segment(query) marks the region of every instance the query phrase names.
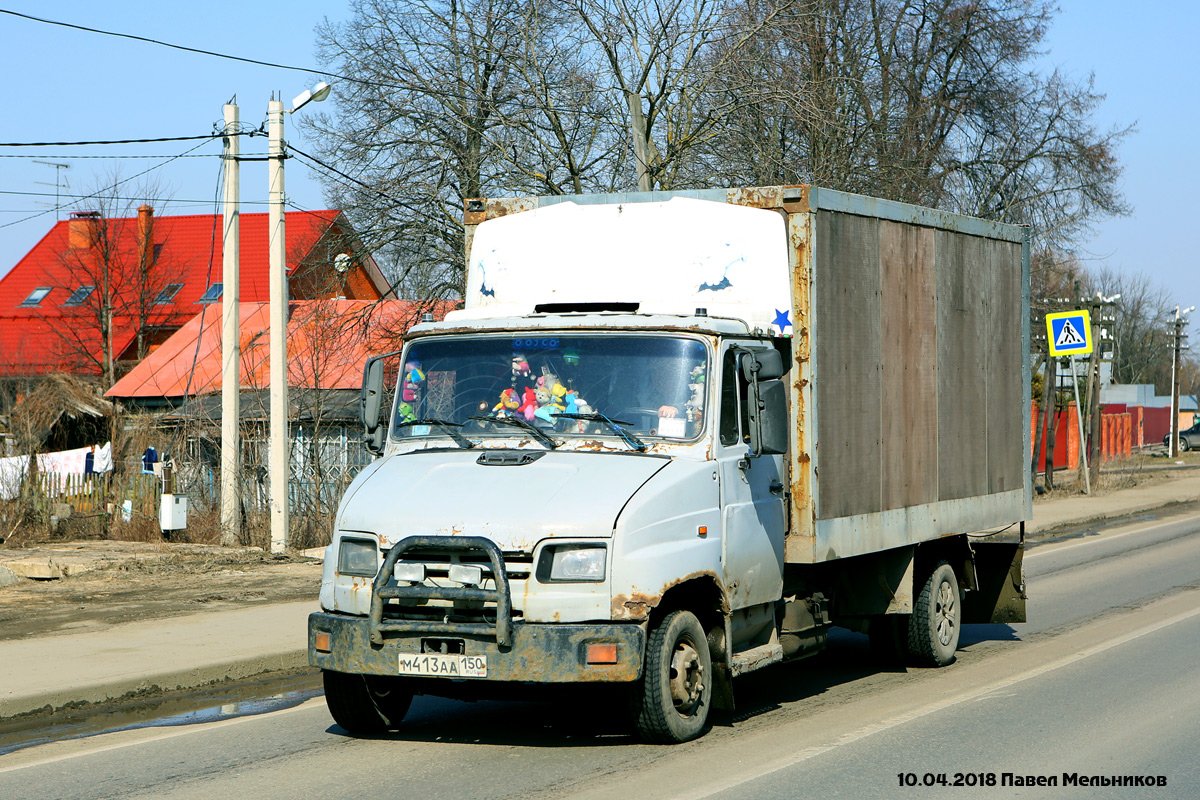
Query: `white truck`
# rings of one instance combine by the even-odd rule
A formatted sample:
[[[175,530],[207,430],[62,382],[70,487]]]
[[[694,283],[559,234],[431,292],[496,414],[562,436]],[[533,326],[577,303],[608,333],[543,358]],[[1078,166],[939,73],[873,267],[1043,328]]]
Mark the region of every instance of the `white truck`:
[[[350,485],[340,504],[309,637],[310,663],[323,670],[327,704],[336,723],[351,733],[376,733],[399,725],[414,695],[503,698],[532,685],[623,684],[637,731],[650,742],[686,742],[707,730],[710,710],[733,708],[733,677],[822,650],[831,625],[867,633],[876,651],[934,667],[952,662],[963,622],[1024,622],[1023,522],[1031,517],[1028,250],[1027,229],[814,187],[783,186],[686,192],[468,200],[465,211],[468,255],[464,309],[414,327],[401,352],[379,355],[365,365],[362,408],[368,448],[378,456]]]

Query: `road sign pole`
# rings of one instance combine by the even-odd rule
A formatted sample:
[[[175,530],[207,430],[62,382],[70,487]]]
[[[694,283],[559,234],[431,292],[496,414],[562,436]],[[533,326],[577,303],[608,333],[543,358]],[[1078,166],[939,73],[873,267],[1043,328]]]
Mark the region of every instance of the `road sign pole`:
[[[1071,355],[1070,360],[1072,372],[1072,378],[1077,410],[1077,419],[1080,437],[1079,450],[1081,469],[1084,478],[1085,488],[1085,493],[1090,494],[1090,479],[1088,467],[1086,440],[1084,434],[1082,410],[1079,393],[1075,359]]]

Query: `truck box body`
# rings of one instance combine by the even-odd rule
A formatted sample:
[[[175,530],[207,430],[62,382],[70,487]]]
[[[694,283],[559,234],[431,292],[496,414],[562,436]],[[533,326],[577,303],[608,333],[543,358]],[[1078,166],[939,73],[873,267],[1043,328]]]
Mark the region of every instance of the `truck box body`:
[[[766,188],[483,200],[467,214],[468,270],[465,317],[533,313],[538,304],[628,303],[643,313],[692,313],[697,306],[791,337],[790,412],[792,430],[789,527],[785,552],[788,563],[806,564],[871,553],[956,534],[1003,528],[1032,517],[1030,474],[1022,465],[1029,449],[1028,318],[1028,257],[1025,228],[815,187]],[[678,199],[722,203],[777,212],[782,223],[775,226],[687,222],[688,237],[673,236],[671,216],[705,213],[703,203],[682,203],[673,213],[662,210]],[[517,229],[512,238],[484,241],[486,253],[471,246],[478,223],[514,214],[529,216],[527,227],[544,232],[540,241]],[[598,228],[596,216],[556,217],[556,225],[535,225],[532,212],[563,204],[616,206],[626,210]],[[638,204],[655,204],[657,230],[632,218]],[[522,253],[522,270],[505,271],[506,247]],[[743,236],[730,247],[721,237],[732,226]],[[666,274],[667,287],[655,285],[649,270]],[[790,329],[772,326],[786,308]],[[604,265],[577,264],[596,252]]]

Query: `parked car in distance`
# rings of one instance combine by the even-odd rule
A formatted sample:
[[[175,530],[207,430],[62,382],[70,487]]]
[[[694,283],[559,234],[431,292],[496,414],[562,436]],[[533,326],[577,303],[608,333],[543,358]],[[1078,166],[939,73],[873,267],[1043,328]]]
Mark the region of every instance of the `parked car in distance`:
[[[1190,428],[1179,430],[1179,452],[1186,452],[1195,447],[1200,447],[1200,421],[1196,421]],[[1163,437],[1163,443],[1169,450],[1170,444],[1170,434]]]

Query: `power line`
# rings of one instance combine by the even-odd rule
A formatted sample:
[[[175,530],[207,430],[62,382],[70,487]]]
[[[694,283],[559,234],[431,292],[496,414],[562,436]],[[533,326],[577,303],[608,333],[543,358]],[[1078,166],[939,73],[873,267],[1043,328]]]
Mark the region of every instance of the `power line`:
[[[102,191],[87,195],[69,194],[59,194],[44,192],[35,192],[4,190],[0,190],[0,195],[7,195],[37,197],[52,197],[75,198],[79,200],[93,199],[106,200],[117,202],[147,202],[193,204],[208,204],[212,201],[206,199],[189,199],[146,197],[128,197],[113,195],[105,195]],[[256,201],[249,200],[240,202],[247,204],[265,204],[269,201]]]
[[[209,139],[175,156],[169,158],[161,163],[112,184],[98,191],[67,204],[66,207],[79,204],[85,200],[99,197],[104,191],[114,190],[119,186],[149,173],[193,152],[208,143]],[[60,209],[55,208],[14,221],[0,225],[0,229],[14,226],[51,213],[57,213]]]
[[[406,206],[407,204],[368,184],[304,152],[289,143],[287,147],[288,151],[292,152],[322,168],[335,174],[363,188],[376,194],[382,198],[398,205]]]
[[[415,86],[411,83],[400,83],[369,80],[326,70],[270,62],[175,44],[147,37],[106,30],[28,15],[1,8],[1,13],[45,24],[64,27],[92,33],[128,39],[193,53],[261,66],[313,74],[370,87],[415,91],[432,96],[461,101],[476,102],[481,100],[499,105],[503,104],[487,98],[435,89],[428,86]],[[596,112],[588,112],[579,107],[531,105],[510,98],[509,103],[523,110],[539,111],[544,110],[579,114],[600,119],[603,115]]]
[[[0,147],[43,147],[66,146],[83,146],[102,145],[167,142],[203,140],[209,140],[221,137],[225,134],[217,133],[200,136],[189,136],[167,137],[132,139],[110,140],[63,142],[0,142]],[[234,133],[231,135],[254,135],[252,134]]]
[[[163,158],[162,154],[153,154],[135,155],[131,154],[111,155],[94,155],[60,154],[56,153],[46,154],[14,153],[16,154],[0,154],[0,158],[21,159],[88,159],[156,159]],[[194,154],[183,156],[177,156],[177,158],[221,158],[220,154]]]
[[[0,13],[46,24],[64,27],[83,31],[139,41],[188,52],[263,66],[306,72],[316,72],[315,70],[294,66],[284,65],[220,53],[202,49],[178,45],[146,37],[94,28],[65,22],[37,17],[5,9],[0,9]]]

